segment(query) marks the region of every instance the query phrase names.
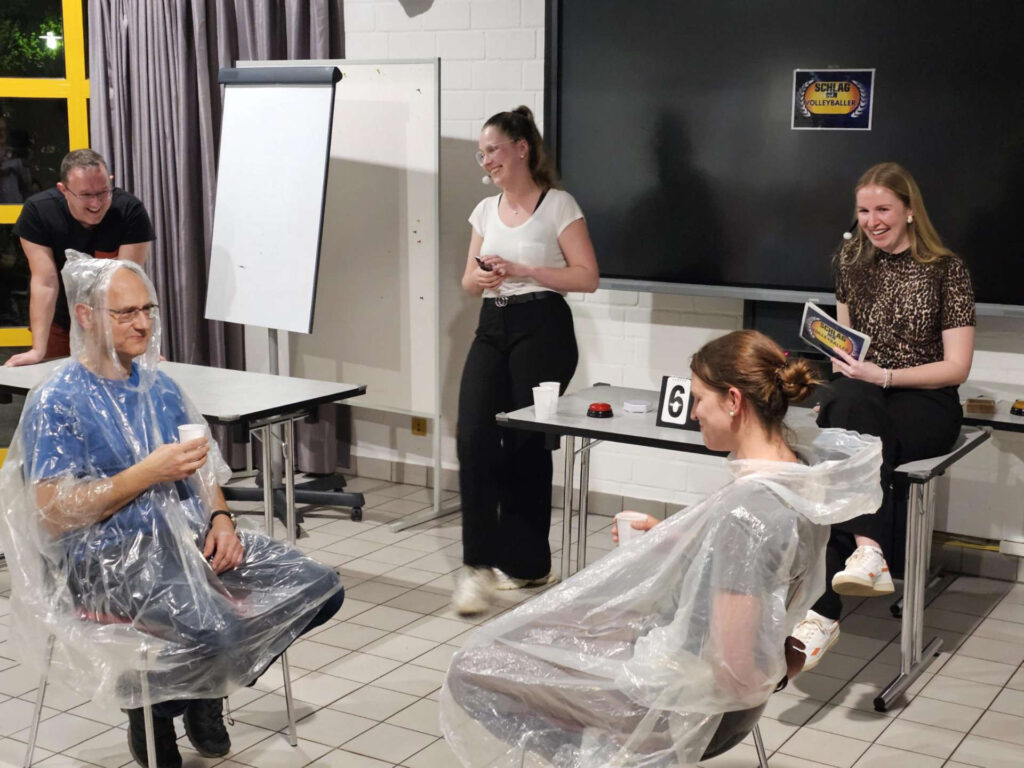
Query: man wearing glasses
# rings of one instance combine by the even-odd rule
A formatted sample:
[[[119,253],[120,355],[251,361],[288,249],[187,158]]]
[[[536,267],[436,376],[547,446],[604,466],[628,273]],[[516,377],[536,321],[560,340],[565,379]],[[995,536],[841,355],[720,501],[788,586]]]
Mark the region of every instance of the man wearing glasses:
[[[27,397],[22,419],[0,474],[0,538],[17,582],[13,641],[24,652],[52,642],[68,683],[81,697],[127,709],[129,750],[141,766],[148,765],[143,706],[151,701],[158,768],[182,768],[173,718],[183,714],[186,735],[202,757],[222,757],[232,748],[222,715],[222,697],[256,680],[300,635],[323,624],[338,612],[345,597],[337,572],[286,544],[235,524],[219,485],[231,476],[214,443],[205,437],[182,438],[179,427],[205,423],[178,384],[158,367],[160,314],[153,285],[137,265],[123,260],[93,259],[71,252],[62,273],[72,311],[71,358],[55,368]],[[118,645],[127,624],[137,644],[145,640],[153,652],[145,665],[133,647]]]
[[[155,234],[149,215],[139,199],[127,192],[112,186],[113,179],[102,156],[89,149],[78,149],[65,156],[61,164],[61,180],[55,187],[34,195],[27,200],[14,228],[27,258],[31,272],[29,316],[33,342],[32,350],[10,357],[7,366],[26,365],[69,354],[70,315],[64,288],[58,276],[65,262],[65,250],[69,248],[99,258],[117,258],[130,260],[140,265],[144,263]]]

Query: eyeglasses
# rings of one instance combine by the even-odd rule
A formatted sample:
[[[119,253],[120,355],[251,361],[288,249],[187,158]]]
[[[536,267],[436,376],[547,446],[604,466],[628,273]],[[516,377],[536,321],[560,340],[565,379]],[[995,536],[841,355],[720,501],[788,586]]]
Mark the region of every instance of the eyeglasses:
[[[133,322],[140,313],[147,318],[151,318],[158,314],[158,305],[154,303],[149,303],[140,307],[132,307],[121,309],[106,309],[118,324],[127,324]]]
[[[97,202],[102,202],[111,196],[113,190],[109,187],[101,192],[95,193],[79,194],[74,192],[66,186],[63,188],[74,197],[86,203]]]
[[[486,159],[490,158],[497,150],[500,146],[516,142],[510,140],[490,145],[486,147],[482,150],[478,150],[475,154],[475,158],[479,165],[483,166]]]

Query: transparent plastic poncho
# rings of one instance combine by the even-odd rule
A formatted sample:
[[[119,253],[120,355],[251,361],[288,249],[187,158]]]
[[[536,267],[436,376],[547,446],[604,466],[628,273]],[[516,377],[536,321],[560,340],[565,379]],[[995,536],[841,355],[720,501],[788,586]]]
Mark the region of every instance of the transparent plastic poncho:
[[[702,757],[724,713],[763,705],[786,673],[784,641],[824,589],[824,555],[830,524],[875,511],[881,502],[879,475],[881,444],[877,438],[839,430],[810,430],[797,437],[796,450],[804,463],[729,460],[734,480],[699,504],[675,514],[627,546],[620,547],[556,587],[479,629],[453,658],[440,697],[441,724],[446,739],[464,766],[591,768],[695,765]]]
[[[220,697],[253,680],[305,629],[324,602],[342,588],[335,571],[255,531],[238,531],[245,552],[242,564],[217,576],[202,554],[217,485],[231,475],[214,442],[203,467],[182,481],[152,485],[104,520],[96,521],[100,501],[121,474],[163,444],[177,440],[178,425],[205,421],[171,378],[158,370],[160,311],[151,312],[152,331],[144,351],[133,359],[117,355],[124,336],[105,303],[112,277],[125,268],[141,278],[152,303],[157,302],[153,286],[138,266],[122,261],[93,259],[70,252],[62,273],[72,314],[71,357],[28,395],[22,417],[0,475],[1,536],[11,575],[12,639],[27,664],[39,669],[52,646],[51,677],[100,704],[128,708],[169,700]]]

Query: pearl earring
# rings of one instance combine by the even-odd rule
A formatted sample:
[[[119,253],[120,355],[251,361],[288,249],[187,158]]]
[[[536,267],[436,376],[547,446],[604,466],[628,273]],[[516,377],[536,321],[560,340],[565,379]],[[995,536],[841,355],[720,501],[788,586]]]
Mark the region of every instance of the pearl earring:
[[[729,412],[729,416],[732,417],[736,416],[735,415],[735,411],[734,410],[730,410]]]
[[[912,216],[908,216],[907,219],[907,223],[908,225],[913,223],[913,218]]]

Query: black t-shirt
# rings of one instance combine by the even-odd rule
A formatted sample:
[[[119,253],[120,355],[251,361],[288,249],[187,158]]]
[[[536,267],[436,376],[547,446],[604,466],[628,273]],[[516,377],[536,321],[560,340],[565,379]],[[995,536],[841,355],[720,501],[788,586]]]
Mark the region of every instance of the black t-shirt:
[[[117,188],[113,190],[110,208],[97,226],[91,229],[84,228],[71,214],[64,196],[54,187],[32,196],[25,203],[13,230],[15,235],[28,241],[52,249],[58,274],[66,262],[65,250],[69,248],[98,257],[115,258],[121,245],[155,241],[155,234],[150,218],[141,201],[129,193]],[[70,326],[70,317],[63,281],[59,280],[59,293],[53,323],[67,330]]]

